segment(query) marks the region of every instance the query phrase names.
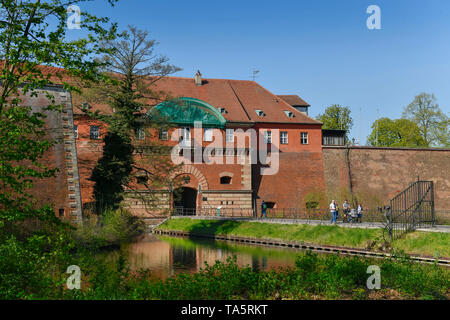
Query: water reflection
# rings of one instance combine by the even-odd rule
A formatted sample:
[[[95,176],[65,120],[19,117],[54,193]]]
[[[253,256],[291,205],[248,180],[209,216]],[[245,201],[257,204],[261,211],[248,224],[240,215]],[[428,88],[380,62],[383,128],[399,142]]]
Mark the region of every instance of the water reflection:
[[[300,252],[298,249],[286,248],[271,248],[254,245],[237,244],[221,241],[167,237],[161,236],[149,235],[135,243],[126,246],[121,249],[128,257],[131,269],[135,270],[142,269],[150,269],[152,274],[157,277],[163,279],[181,272],[198,272],[200,268],[204,267],[206,262],[210,265],[214,264],[217,260],[224,261],[229,257],[237,256],[237,263],[241,266],[249,265],[255,270],[268,270],[283,267],[294,266],[296,255]],[[112,252],[112,257],[117,256],[119,252]]]

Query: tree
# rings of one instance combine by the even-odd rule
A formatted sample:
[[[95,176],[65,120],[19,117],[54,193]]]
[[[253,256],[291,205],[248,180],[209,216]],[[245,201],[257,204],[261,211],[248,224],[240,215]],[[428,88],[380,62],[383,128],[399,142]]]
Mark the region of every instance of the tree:
[[[351,116],[351,111],[349,107],[345,107],[335,104],[326,109],[324,113],[317,116],[317,119],[323,123],[323,129],[346,130],[347,132],[346,136],[348,141],[348,134],[353,126],[353,120]]]
[[[54,143],[46,133],[50,128],[44,126],[45,114],[58,111],[60,107],[55,101],[51,93],[45,91],[47,86],[62,85],[66,90],[79,91],[83,82],[87,80],[94,81],[104,77],[99,71],[100,63],[94,60],[94,55],[106,52],[98,46],[99,41],[114,38],[116,25],[110,25],[108,18],[100,18],[83,11],[81,26],[88,34],[85,38],[74,40],[67,40],[67,32],[71,32],[66,27],[68,6],[88,2],[84,0],[54,0],[48,1],[32,0],[0,0],[0,263],[0,297],[4,299],[23,299],[41,297],[51,297],[49,288],[59,292],[67,266],[75,264],[71,256],[74,248],[68,238],[68,225],[57,220],[51,204],[41,207],[32,196],[30,190],[36,180],[56,175],[56,169],[43,165],[42,157]],[[46,95],[49,101],[42,112],[37,112],[22,104],[25,95],[31,96]],[[42,65],[62,68],[56,73],[48,74]],[[110,0],[109,4],[114,4],[115,0]]]
[[[97,212],[101,213],[105,208],[117,208],[124,197],[124,191],[132,192],[137,197],[142,196],[136,185],[137,179],[141,182],[139,187],[145,186],[146,190],[169,188],[173,183],[169,177],[179,167],[172,164],[167,155],[169,149],[158,147],[151,139],[139,140],[135,138],[136,133],[142,132],[147,137],[151,137],[152,129],[158,129],[169,124],[165,123],[151,123],[145,118],[143,113],[153,105],[169,98],[163,93],[153,91],[153,84],[168,75],[181,69],[169,64],[167,57],[154,54],[157,41],[148,39],[148,32],[130,26],[122,35],[122,41],[106,41],[101,45],[110,52],[101,59],[105,64],[104,72],[108,73],[116,82],[97,87],[87,98],[91,101],[106,101],[114,112],[109,115],[85,111],[89,116],[104,122],[108,125],[108,133],[104,140],[103,155],[94,170],[91,179],[95,182],[94,193],[97,205]],[[145,198],[141,197],[145,204],[157,203],[150,198],[155,197],[154,193],[148,192]]]
[[[95,81],[103,77],[99,72],[100,63],[93,59],[94,55],[107,52],[98,45],[99,41],[113,39],[116,34],[116,24],[109,25],[109,19],[97,17],[83,11],[81,27],[90,33],[88,37],[70,41],[66,39],[67,30],[66,26],[68,15],[66,7],[88,1],[86,0],[21,1],[13,0],[0,0],[0,60],[0,210],[0,224],[5,221],[20,221],[32,217],[43,219],[50,219],[55,216],[50,207],[40,209],[35,207],[28,191],[33,185],[33,180],[53,176],[57,170],[41,165],[40,160],[46,151],[52,146],[53,142],[46,139],[44,124],[45,115],[41,112],[35,112],[21,105],[21,98],[25,95],[37,96],[40,90],[54,84],[62,84],[65,90],[78,91],[81,89],[76,81],[66,80],[76,78],[81,82],[88,80]],[[50,102],[44,111],[57,111],[60,106],[56,105],[52,95],[47,92],[46,95]],[[45,73],[42,65],[60,67],[61,71],[51,75]],[[112,6],[117,0],[108,0]]]
[[[368,144],[372,146],[397,147],[424,147],[426,144],[420,133],[418,126],[413,122],[407,119],[400,119],[392,120],[388,118],[382,118],[375,121],[372,125],[372,131],[368,138]]]
[[[444,114],[437,103],[434,94],[422,93],[415,97],[413,101],[405,108],[402,117],[410,120],[417,124],[420,134],[425,142],[425,147],[438,146],[450,146],[450,124],[449,117]]]

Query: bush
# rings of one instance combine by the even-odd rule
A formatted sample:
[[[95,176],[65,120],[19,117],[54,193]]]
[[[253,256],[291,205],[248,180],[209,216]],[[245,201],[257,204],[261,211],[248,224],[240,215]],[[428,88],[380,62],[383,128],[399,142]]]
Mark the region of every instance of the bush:
[[[75,241],[79,244],[88,247],[104,247],[114,245],[119,245],[122,243],[131,241],[136,237],[145,231],[145,225],[143,221],[137,217],[134,216],[128,211],[121,208],[116,210],[106,210],[101,217],[92,216],[88,219],[84,220],[83,225],[78,227],[73,234]]]

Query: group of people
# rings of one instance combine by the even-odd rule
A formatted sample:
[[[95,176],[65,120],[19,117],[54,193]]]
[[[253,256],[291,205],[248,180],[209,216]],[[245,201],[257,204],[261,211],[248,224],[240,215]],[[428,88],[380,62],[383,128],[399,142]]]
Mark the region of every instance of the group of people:
[[[345,200],[342,206],[343,210],[343,223],[357,222],[362,223],[362,218],[363,208],[362,204],[358,203],[356,209],[352,209],[348,201],[349,200]],[[339,217],[339,207],[335,200],[332,200],[332,201],[329,208],[330,208],[331,218],[331,224],[334,223],[336,224]]]

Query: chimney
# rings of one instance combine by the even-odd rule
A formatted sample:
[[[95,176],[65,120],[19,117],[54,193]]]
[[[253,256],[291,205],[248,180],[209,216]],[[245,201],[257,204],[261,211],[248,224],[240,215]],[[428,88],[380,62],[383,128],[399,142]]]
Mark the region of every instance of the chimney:
[[[195,82],[196,86],[201,86],[202,84],[202,75],[199,70],[198,70],[196,74],[195,75]]]

